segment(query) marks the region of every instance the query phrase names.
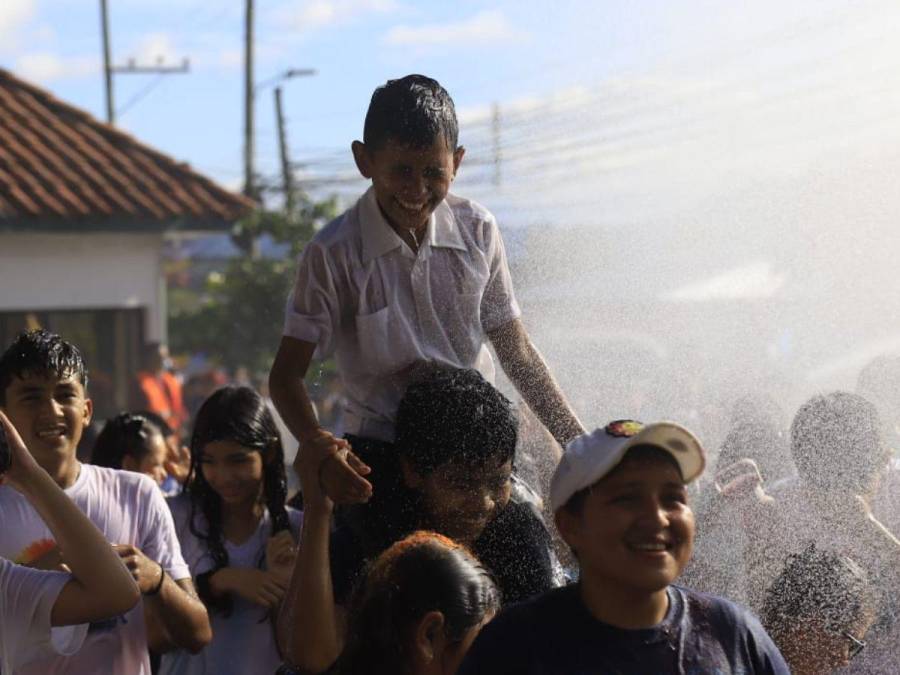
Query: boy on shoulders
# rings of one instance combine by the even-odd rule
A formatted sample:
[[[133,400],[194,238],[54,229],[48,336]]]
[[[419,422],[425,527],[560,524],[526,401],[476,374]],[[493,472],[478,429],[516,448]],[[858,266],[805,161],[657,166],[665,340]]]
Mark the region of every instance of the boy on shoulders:
[[[315,442],[353,451],[336,454],[325,465],[322,476],[327,494],[339,504],[367,503],[376,487],[372,510],[377,511],[380,493],[400,475],[393,444],[395,415],[401,395],[423,369],[432,365],[478,369],[491,381],[495,370],[485,342],[493,344],[502,367],[550,432],[562,444],[584,431],[522,325],[499,229],[493,215],[480,205],[448,193],[466,152],[458,143],[458,125],[452,98],[438,82],[418,74],[390,81],[374,92],[365,121],[364,141],[352,143],[355,164],[372,185],[356,204],[318,233],[301,255],[295,285],[287,306],[284,335],[270,374],[271,394],[281,415],[303,447]],[[345,441],[320,428],[303,381],[314,353],[323,356],[334,355],[348,400]]]

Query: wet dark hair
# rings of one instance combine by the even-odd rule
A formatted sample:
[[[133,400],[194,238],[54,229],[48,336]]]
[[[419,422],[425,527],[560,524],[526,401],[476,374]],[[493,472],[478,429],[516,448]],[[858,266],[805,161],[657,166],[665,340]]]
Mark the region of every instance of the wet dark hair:
[[[225,548],[222,527],[222,500],[205,479],[201,466],[204,448],[210,443],[218,441],[230,441],[259,452],[263,460],[263,497],[272,522],[272,535],[289,528],[289,521],[285,505],[287,489],[282,442],[273,417],[263,398],[253,389],[243,386],[229,386],[218,389],[203,404],[197,414],[190,444],[191,464],[185,489],[191,500],[190,529],[193,534],[206,543],[214,565],[212,572],[228,566],[229,558]],[[206,603],[228,614],[231,608],[228,599],[213,604],[209,598],[203,598]],[[204,515],[206,529],[199,527],[195,517],[198,511]]]
[[[437,371],[423,381],[409,386],[399,405],[396,421],[396,450],[420,476],[426,476],[442,465],[453,462],[478,467],[498,465],[514,459],[518,429],[518,420],[511,402],[476,371],[471,369],[450,369]]]
[[[24,379],[27,375],[38,375],[51,374],[60,379],[71,377],[79,382],[86,389],[88,380],[85,366],[81,353],[76,346],[66,341],[58,335],[42,328],[19,333],[0,358],[0,405],[6,405],[6,392],[14,378]]]
[[[616,466],[600,480],[610,477],[618,471],[626,461],[634,460],[639,461],[654,461],[666,463],[674,467],[683,480],[681,468],[671,453],[655,445],[641,444],[630,448]],[[593,489],[592,485],[575,492],[561,508],[576,516],[581,515],[587,497]]]
[[[364,144],[371,150],[377,150],[390,139],[410,148],[423,148],[431,146],[438,138],[443,138],[450,150],[455,152],[458,142],[458,124],[454,104],[448,92],[435,80],[422,75],[413,74],[390,81],[374,90],[366,116],[364,127]]]
[[[165,438],[175,434],[175,432],[166,420],[160,414],[147,410],[142,410],[135,414],[142,416],[157,428],[163,436]]]
[[[437,611],[443,614],[445,634],[449,642],[461,642],[471,629],[479,625],[500,607],[499,591],[489,574],[473,555],[462,546],[439,534],[421,531],[412,534],[390,547],[373,562],[352,600],[348,623],[347,643],[338,663],[339,675],[396,675],[409,672],[411,638],[416,625],[428,612]]]
[[[763,606],[762,619],[767,632],[777,641],[800,620],[816,620],[828,631],[839,634],[862,622],[875,611],[875,597],[864,570],[850,558],[835,552],[820,549],[812,542],[805,550],[788,558],[786,565],[767,592]]]
[[[149,453],[148,441],[154,433],[162,434],[159,428],[142,414],[122,413],[107,421],[95,442],[91,456],[91,463],[98,466],[108,467],[118,469],[122,469],[122,461],[125,456],[130,456],[139,462]]]
[[[857,394],[839,391],[814,397],[805,403],[796,414],[791,429],[791,449],[796,467],[803,482],[810,487],[821,489],[851,491],[856,495],[870,490],[874,480],[885,467],[888,455],[883,440],[881,423],[875,406]]]

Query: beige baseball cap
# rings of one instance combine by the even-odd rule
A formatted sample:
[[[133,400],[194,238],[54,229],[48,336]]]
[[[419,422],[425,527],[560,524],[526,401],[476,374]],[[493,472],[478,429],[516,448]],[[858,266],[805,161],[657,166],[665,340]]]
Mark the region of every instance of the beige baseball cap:
[[[619,464],[629,449],[639,445],[651,445],[667,452],[676,460],[686,485],[701,475],[705,466],[705,453],[698,439],[684,427],[673,422],[660,422],[647,425],[633,420],[617,420],[591,433],[580,436],[568,443],[551,481],[550,490],[550,503],[554,512],[566,504],[575,493],[597,482]]]

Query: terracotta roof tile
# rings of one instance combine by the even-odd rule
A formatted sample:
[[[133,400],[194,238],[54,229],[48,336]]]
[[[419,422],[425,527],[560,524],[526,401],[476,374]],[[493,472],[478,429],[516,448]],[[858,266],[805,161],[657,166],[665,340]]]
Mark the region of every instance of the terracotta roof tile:
[[[211,180],[181,163],[82,111],[57,99],[49,93],[16,77],[0,68],[0,227],[26,227],[32,222],[55,223],[63,230],[112,222],[126,228],[130,222],[162,228],[176,225],[183,228],[224,228],[256,206],[252,200],[224,189]]]

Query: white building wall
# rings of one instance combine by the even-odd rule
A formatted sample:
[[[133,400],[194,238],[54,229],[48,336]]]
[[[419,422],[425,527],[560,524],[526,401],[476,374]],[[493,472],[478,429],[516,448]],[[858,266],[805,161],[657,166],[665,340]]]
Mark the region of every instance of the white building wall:
[[[145,339],[151,341],[164,341],[166,336],[164,284],[162,280],[161,254],[163,238],[161,234],[91,233],[81,234],[40,234],[0,232],[0,311],[144,308],[146,320]]]

